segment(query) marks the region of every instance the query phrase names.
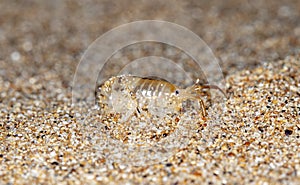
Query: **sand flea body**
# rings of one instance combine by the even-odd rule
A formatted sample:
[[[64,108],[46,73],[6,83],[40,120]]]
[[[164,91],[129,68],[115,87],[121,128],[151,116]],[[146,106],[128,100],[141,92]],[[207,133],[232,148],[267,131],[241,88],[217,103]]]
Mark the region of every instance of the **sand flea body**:
[[[159,78],[149,77],[144,78],[130,75],[122,75],[120,76],[116,76],[111,78],[98,87],[98,90],[96,94],[97,98],[97,102],[100,108],[100,110],[113,113],[121,113],[123,116],[121,121],[126,121],[135,113],[139,114],[144,111],[146,111],[153,115],[162,116],[177,111],[181,111],[182,102],[186,100],[198,101],[200,106],[202,116],[205,117],[206,115],[205,107],[200,95],[199,91],[204,88],[218,88],[214,86],[201,86],[196,84],[184,89],[182,89],[167,81]]]

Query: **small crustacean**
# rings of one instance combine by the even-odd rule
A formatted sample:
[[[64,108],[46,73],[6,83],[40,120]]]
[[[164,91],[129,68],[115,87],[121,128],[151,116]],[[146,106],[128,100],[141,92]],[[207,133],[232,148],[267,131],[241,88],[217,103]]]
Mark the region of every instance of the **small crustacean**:
[[[98,106],[99,105],[101,110],[117,113],[123,113],[122,121],[126,121],[135,113],[140,114],[142,109],[143,110],[147,109],[147,111],[154,115],[165,114],[174,111],[180,111],[183,100],[191,100],[198,101],[201,109],[202,117],[206,116],[205,106],[200,95],[201,90],[211,88],[220,90],[224,94],[225,94],[219,87],[212,85],[200,85],[199,80],[193,85],[184,89],[179,88],[175,85],[163,79],[155,77],[140,77],[129,75],[123,75],[117,76],[111,78],[100,85],[96,93]]]

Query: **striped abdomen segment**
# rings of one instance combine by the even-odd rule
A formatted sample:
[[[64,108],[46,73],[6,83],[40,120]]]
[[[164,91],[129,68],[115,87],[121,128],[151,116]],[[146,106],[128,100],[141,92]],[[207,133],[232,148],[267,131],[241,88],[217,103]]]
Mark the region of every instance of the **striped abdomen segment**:
[[[147,78],[141,78],[135,77],[135,83],[132,84],[133,93],[141,95],[144,97],[158,97],[171,95],[176,89],[176,87],[172,84],[166,81],[159,80],[155,79]]]

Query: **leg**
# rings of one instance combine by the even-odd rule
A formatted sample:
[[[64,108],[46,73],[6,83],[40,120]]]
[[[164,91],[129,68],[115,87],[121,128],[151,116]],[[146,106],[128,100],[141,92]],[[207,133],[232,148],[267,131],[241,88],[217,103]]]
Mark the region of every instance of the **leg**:
[[[220,91],[225,97],[226,99],[227,97],[226,93],[222,90],[222,89],[215,85],[211,85],[208,84],[200,86],[202,90],[203,89],[215,89]]]
[[[199,97],[199,102],[202,113],[202,114],[204,118],[207,114],[206,113],[205,106],[202,99],[200,98]]]

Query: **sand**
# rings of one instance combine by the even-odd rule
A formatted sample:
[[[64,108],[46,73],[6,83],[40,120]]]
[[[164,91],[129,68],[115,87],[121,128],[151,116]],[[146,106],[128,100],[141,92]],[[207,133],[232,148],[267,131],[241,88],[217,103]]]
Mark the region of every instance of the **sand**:
[[[119,1],[82,2],[78,1],[29,1],[23,2],[1,1],[0,7],[0,184],[228,184],[300,184],[300,58],[299,51],[300,47],[299,1],[246,2],[234,1],[225,2],[171,1],[134,3]],[[220,61],[225,78],[228,97],[223,104],[207,103],[208,115],[205,121],[194,117],[187,121],[192,129],[187,140],[179,138],[186,142],[183,147],[174,148],[161,160],[156,161],[148,160],[138,166],[131,160],[142,154],[137,151],[133,151],[114,160],[112,152],[114,146],[99,147],[108,136],[99,133],[105,132],[105,124],[112,124],[116,120],[98,115],[94,108],[84,102],[77,106],[72,106],[72,80],[81,57],[85,50],[98,36],[117,26],[131,21],[145,19],[156,19],[170,21],[186,27],[198,34],[208,44]],[[188,119],[184,115],[175,121]],[[86,122],[86,112],[90,113]]]

